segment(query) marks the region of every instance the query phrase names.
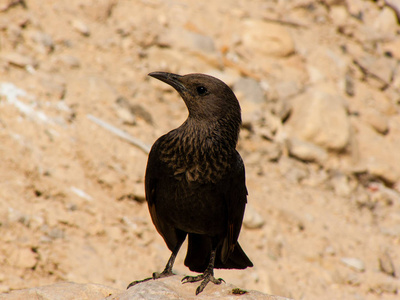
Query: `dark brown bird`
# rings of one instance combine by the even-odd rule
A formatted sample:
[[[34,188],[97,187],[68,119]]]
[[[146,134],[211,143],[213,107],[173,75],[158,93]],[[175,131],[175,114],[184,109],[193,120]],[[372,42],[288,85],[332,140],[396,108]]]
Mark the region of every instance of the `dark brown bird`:
[[[145,180],[146,198],[153,223],[172,253],[163,272],[154,274],[151,278],[132,282],[128,288],[140,282],[171,276],[175,258],[184,240],[188,237],[188,248],[184,264],[192,271],[204,273],[197,276],[187,276],[182,279],[183,283],[202,281],[195,293],[200,294],[210,281],[219,285],[223,280],[214,278],[213,268],[234,269],[244,269],[253,265],[240,246],[237,240],[240,232],[246,203],[247,191],[245,184],[245,171],[243,162],[236,149],[241,122],[241,111],[238,101],[230,88],[217,78],[202,74],[190,74],[182,76],[163,72],[154,72],[149,75],[170,85],[178,91],[187,106],[189,114],[185,122],[179,127],[160,137],[153,145],[148,158]]]

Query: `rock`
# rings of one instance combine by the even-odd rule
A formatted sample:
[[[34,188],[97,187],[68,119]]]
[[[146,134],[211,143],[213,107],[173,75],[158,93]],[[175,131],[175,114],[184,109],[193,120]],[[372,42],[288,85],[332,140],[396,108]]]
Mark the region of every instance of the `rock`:
[[[298,183],[309,176],[309,171],[308,171],[306,166],[300,162],[299,162],[292,158],[288,157],[282,156],[280,160],[279,161],[279,168],[280,172],[285,178],[285,179],[291,183]]]
[[[382,294],[388,293],[391,294],[397,294],[400,288],[400,285],[397,279],[385,276],[379,273],[374,273],[369,276],[366,279],[363,283],[367,286],[369,291],[375,293],[382,296],[380,298],[384,298]]]
[[[9,264],[12,266],[17,267],[29,269],[34,267],[37,263],[38,255],[30,249],[28,248],[17,248],[19,249],[15,249],[7,259]]]
[[[177,49],[183,49],[190,50],[194,51],[198,53],[216,54],[216,49],[214,41],[212,37],[185,29],[181,28],[176,28],[174,29],[168,30],[165,34],[161,35],[157,38],[157,44],[162,47],[169,47]]]
[[[259,83],[259,82],[251,78],[248,78],[240,77],[238,81],[237,80],[233,86],[233,90],[237,96],[238,98],[249,101],[259,104],[265,102],[265,97],[264,92]]]
[[[229,284],[222,283],[221,285],[216,285],[212,283],[209,283],[203,292],[196,296],[195,291],[199,283],[195,283],[181,284],[181,276],[173,276],[154,281],[152,280],[138,284],[130,288],[126,291],[120,294],[107,297],[106,300],[119,300],[160,299],[168,299],[172,300],[177,299],[199,300],[206,299],[235,299],[237,298],[241,300],[284,300],[289,298],[269,295],[255,291],[246,291]],[[239,292],[243,291],[243,294],[234,294]]]
[[[72,69],[79,68],[80,66],[80,61],[76,56],[68,55],[61,55],[56,58],[56,61]]]
[[[400,60],[400,39],[396,39],[392,40],[382,44],[383,51],[389,54],[394,58],[395,58],[398,60]]]
[[[243,26],[242,43],[249,49],[255,49],[261,53],[259,54],[270,56],[285,57],[294,53],[295,49],[294,42],[289,32],[284,26],[259,20],[245,20]]]
[[[307,56],[309,62],[307,65],[310,81],[312,83],[316,83],[334,79],[336,81],[340,81],[344,77],[347,70],[348,62],[348,58],[341,53],[337,50],[322,46],[318,47],[314,47]]]
[[[111,15],[114,8],[117,2],[118,1],[112,0],[93,0],[91,1],[86,1],[82,2],[81,6],[83,9],[86,15],[98,22],[104,23]]]
[[[329,14],[331,20],[337,25],[345,25],[348,20],[348,12],[345,6],[343,5],[334,5],[330,7]]]
[[[295,138],[288,138],[287,143],[288,150],[290,155],[303,161],[310,162],[316,162],[322,166],[328,157],[328,154],[326,150],[312,143],[308,142]]]
[[[340,151],[344,149],[348,144],[350,139],[350,123],[344,103],[344,101],[340,96],[329,94],[317,89],[312,89],[292,100],[292,113],[287,122],[286,126],[290,135],[299,139],[313,143],[326,149]]]
[[[383,89],[387,87],[390,83],[397,65],[393,59],[384,56],[376,57],[372,55],[364,55],[363,57],[355,59],[356,64],[367,79],[369,83],[378,88]]]
[[[28,66],[33,66],[33,67],[37,66],[37,61],[29,56],[25,55],[15,52],[9,52],[11,53],[6,53],[1,55],[0,57],[4,60],[10,64],[15,65],[15,66],[24,68]]]
[[[68,300],[72,300],[77,299],[86,300],[103,299],[108,296],[117,293],[121,291],[112,288],[101,285],[95,284],[81,284],[69,282],[64,282],[40,287],[36,287],[28,289],[18,290],[11,291],[10,293],[0,295],[0,300],[14,300],[31,299],[52,300],[57,299]]]
[[[330,179],[330,183],[336,195],[343,197],[347,197],[351,195],[354,189],[350,184],[349,181],[348,177],[346,175],[339,172],[339,173],[333,175]]]
[[[113,288],[97,284],[80,284],[71,282],[67,282],[21,290],[14,290],[9,293],[0,295],[0,300],[18,300],[39,298],[43,300],[52,300],[56,299],[69,300],[77,299],[84,300],[93,300],[97,299],[112,300],[116,300],[175,299],[190,299],[194,300],[209,299],[232,299],[238,297],[242,300],[290,300],[287,298],[269,295],[256,291],[241,289],[229,284],[224,283],[216,285],[210,282],[202,293],[196,296],[195,291],[199,283],[187,284],[182,284],[180,276],[173,276],[154,281],[152,280],[138,284],[125,291],[121,291]]]
[[[398,24],[397,20],[396,15],[393,9],[392,9],[387,6],[385,6],[380,12],[373,24],[373,27],[378,31],[384,33],[395,33],[398,28]]]
[[[30,33],[30,39],[37,45],[36,48],[40,53],[47,54],[53,51],[54,49],[54,43],[52,38],[50,35],[40,31],[34,31]]]
[[[361,116],[363,120],[369,124],[379,133],[383,134],[387,134],[389,130],[388,118],[384,116],[378,111],[376,109],[370,108],[365,111]]]
[[[394,265],[392,260],[388,252],[386,251],[382,251],[384,252],[381,252],[378,259],[379,263],[380,270],[384,273],[393,277],[396,277],[396,273]]]
[[[394,184],[400,177],[400,170],[396,169],[393,168],[393,166],[385,162],[376,159],[372,159],[367,162],[367,168],[368,170],[371,174],[380,178],[384,181],[389,184]]]
[[[251,229],[256,229],[261,228],[264,224],[265,222],[263,218],[252,206],[248,204],[246,207],[245,213],[243,221],[243,224],[246,228]]]
[[[400,204],[400,193],[397,191],[393,189],[386,187],[384,184],[375,182],[374,183],[370,183],[368,187],[371,192],[371,199],[373,202],[382,204],[387,206],[391,206],[395,204]]]
[[[341,262],[352,269],[358,272],[364,272],[365,270],[365,265],[363,261],[357,258],[347,257],[343,257],[345,258],[341,258]]]
[[[71,22],[72,27],[81,34],[86,37],[90,36],[90,30],[88,26],[81,20],[76,19]]]

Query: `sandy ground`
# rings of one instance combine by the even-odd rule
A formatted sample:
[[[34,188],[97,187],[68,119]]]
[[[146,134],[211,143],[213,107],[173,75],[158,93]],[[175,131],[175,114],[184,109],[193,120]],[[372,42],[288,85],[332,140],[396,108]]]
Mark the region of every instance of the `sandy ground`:
[[[185,120],[187,113],[183,102],[171,88],[146,76],[151,71],[165,70],[178,73],[201,72],[215,75],[234,87],[242,106],[245,123],[238,146],[246,165],[249,204],[239,242],[255,265],[247,270],[216,270],[216,275],[242,288],[301,299],[398,299],[400,291],[400,204],[399,189],[400,109],[399,27],[392,9],[373,1],[218,1],[211,3],[195,1],[136,1],[100,0],[18,1],[0,0],[0,292],[64,281],[102,284],[123,290],[129,283],[163,269],[170,253],[152,225],[144,199],[143,178],[148,154],[93,122],[92,115],[150,145],[162,134],[178,126]],[[334,92],[344,98],[350,135],[341,147],[321,145],[325,161],[301,159],[290,151],[285,141],[292,133],[286,125],[292,119],[285,114],[285,105],[297,95],[325,84],[332,84]],[[185,251],[183,246],[174,268],[178,274],[189,274],[183,263]],[[360,60],[367,54],[379,60],[375,66],[370,60]],[[280,124],[273,131],[269,116]],[[245,90],[251,84],[256,84],[255,89]],[[329,132],[329,125],[320,131]]]

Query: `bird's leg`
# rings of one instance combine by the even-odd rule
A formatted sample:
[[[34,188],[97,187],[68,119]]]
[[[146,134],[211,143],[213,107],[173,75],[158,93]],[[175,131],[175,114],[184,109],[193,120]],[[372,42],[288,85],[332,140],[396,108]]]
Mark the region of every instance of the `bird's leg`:
[[[146,278],[142,280],[133,281],[128,285],[127,289],[137,284],[148,281],[152,279],[154,279],[153,280],[170,276],[174,275],[173,271],[172,273],[172,268],[176,257],[182,244],[185,239],[186,235],[183,238],[183,240],[179,240],[172,253],[167,263],[165,268],[161,273],[155,272],[152,275],[152,277]]]
[[[209,264],[207,268],[204,272],[203,274],[196,276],[186,276],[182,279],[182,283],[195,282],[202,280],[203,280],[196,290],[196,295],[197,295],[202,292],[207,285],[210,281],[214,283],[215,284],[220,284],[225,281],[221,278],[216,279],[213,272],[216,253],[216,251],[214,248],[211,252]]]

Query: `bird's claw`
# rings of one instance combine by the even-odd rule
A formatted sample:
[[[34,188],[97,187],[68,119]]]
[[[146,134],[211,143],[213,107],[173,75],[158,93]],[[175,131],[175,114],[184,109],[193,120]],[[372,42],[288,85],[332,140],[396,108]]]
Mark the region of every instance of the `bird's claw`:
[[[150,281],[148,280],[154,279],[154,277],[153,279],[154,275],[153,273],[153,277],[146,278],[142,280],[137,280],[130,283],[127,287],[127,289],[128,289],[133,286],[143,282]]]
[[[197,295],[202,292],[207,285],[210,281],[218,285],[225,281],[221,278],[216,278],[211,274],[200,274],[202,275],[194,276],[185,276],[181,281],[183,284],[191,282],[197,282],[203,280],[196,290],[196,295]]]

